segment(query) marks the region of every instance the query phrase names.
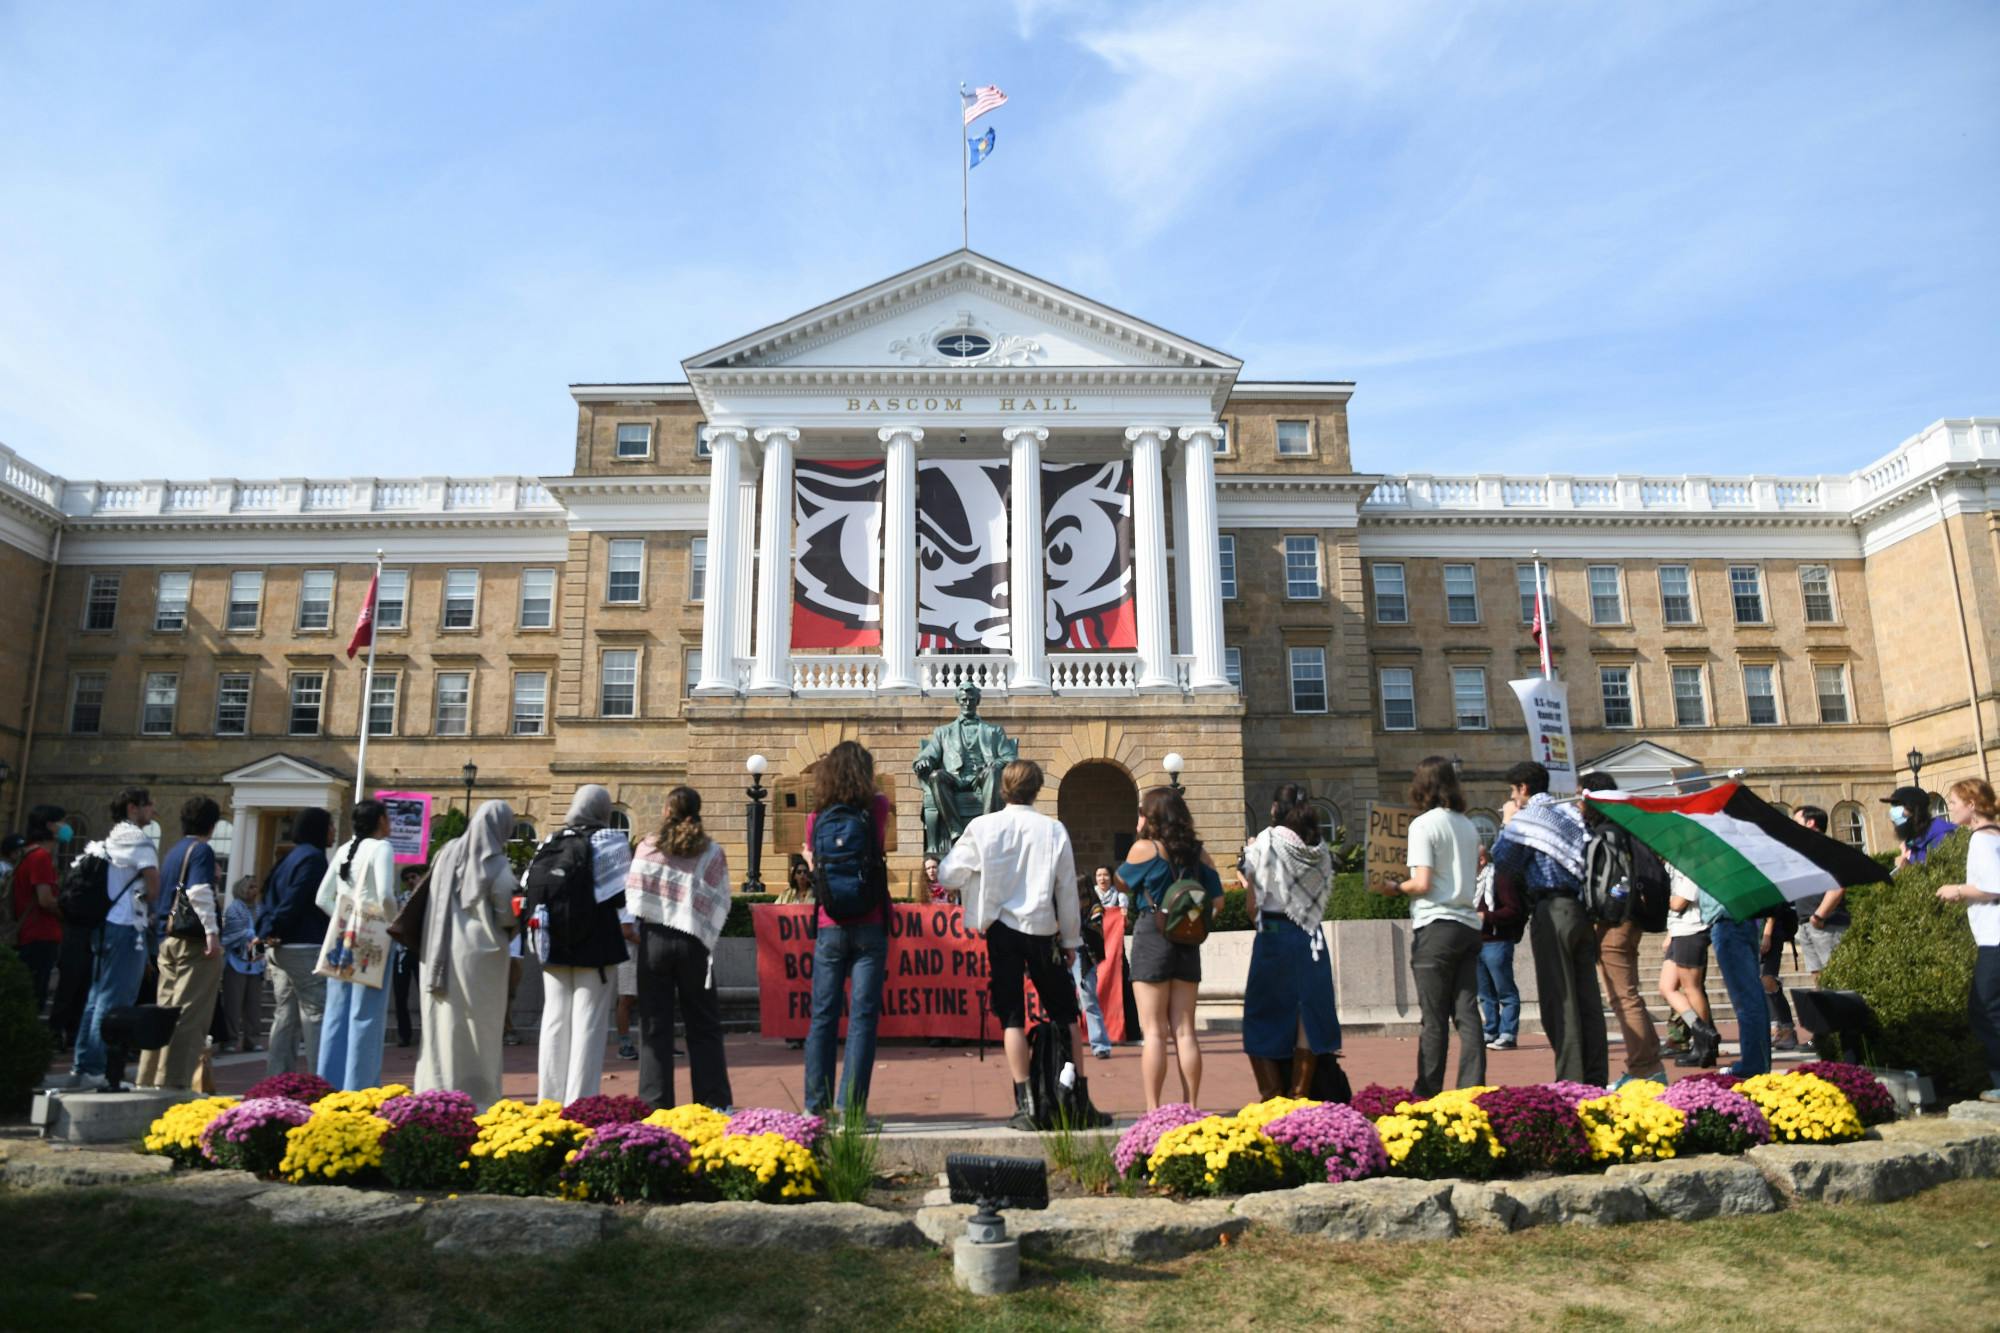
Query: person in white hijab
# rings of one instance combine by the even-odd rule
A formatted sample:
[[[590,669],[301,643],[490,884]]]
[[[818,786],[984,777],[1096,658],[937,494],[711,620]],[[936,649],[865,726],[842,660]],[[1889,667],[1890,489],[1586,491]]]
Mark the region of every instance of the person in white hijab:
[[[519,887],[504,846],[516,823],[510,805],[494,799],[479,807],[465,833],[440,849],[432,864],[422,939],[422,1044],[415,1075],[416,1090],[452,1089],[466,1093],[482,1112],[501,1099],[503,1039],[509,964],[509,940],[517,925],[512,900]]]

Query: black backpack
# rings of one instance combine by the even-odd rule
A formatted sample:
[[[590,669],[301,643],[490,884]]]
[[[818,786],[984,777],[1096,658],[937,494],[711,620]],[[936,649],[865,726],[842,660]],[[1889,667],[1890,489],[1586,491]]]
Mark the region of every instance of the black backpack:
[[[1629,844],[1616,826],[1604,825],[1590,832],[1584,855],[1584,872],[1579,896],[1587,917],[1595,923],[1611,926],[1622,924],[1626,918],[1632,872],[1632,861]]]
[[[1030,1070],[1027,1085],[1030,1115],[1039,1129],[1052,1130],[1064,1125],[1073,1130],[1099,1128],[1111,1124],[1111,1117],[1093,1107],[1088,1088],[1088,1081],[1074,1061],[1069,1025],[1043,1020],[1029,1028]],[[1061,1074],[1066,1065],[1073,1071],[1070,1086],[1064,1088]]]
[[[1794,940],[1798,934],[1799,915],[1793,903],[1786,902],[1760,913],[1759,917],[1767,917],[1773,922],[1772,949],[1777,950]]]
[[[624,962],[628,955],[617,917],[619,899],[596,900],[591,841],[592,828],[571,826],[560,829],[537,849],[525,876],[522,922],[524,926],[538,909],[546,909],[548,950],[544,963],[555,966],[605,967]]]
[[[65,925],[93,930],[102,926],[115,902],[110,889],[112,865],[101,849],[101,844],[92,844],[73,860],[63,874],[58,894],[58,906]],[[121,899],[138,885],[143,877],[143,871],[132,871],[130,879],[116,896]]]
[[[1649,848],[1627,836],[1631,851],[1631,886],[1627,909],[1627,917],[1638,924],[1643,931],[1656,933],[1665,931],[1670,912],[1671,876],[1665,862]]]
[[[815,812],[811,842],[815,895],[819,905],[835,923],[847,924],[865,917],[888,900],[888,865],[881,851],[871,813],[847,804],[833,804]]]

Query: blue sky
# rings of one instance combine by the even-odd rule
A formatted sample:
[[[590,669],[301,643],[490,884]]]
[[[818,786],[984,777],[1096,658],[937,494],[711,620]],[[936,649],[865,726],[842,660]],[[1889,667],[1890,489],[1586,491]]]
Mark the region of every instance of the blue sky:
[[[1222,3],[907,5],[25,5],[0,6],[0,442],[73,478],[561,472],[574,439],[568,382],[678,378],[680,358],[957,246],[956,81],[1002,85],[997,154],[972,177],[974,248],[1244,358],[1246,378],[1352,378],[1356,466],[1374,470],[1847,472],[1940,416],[2000,415],[2000,6],[1986,3]]]

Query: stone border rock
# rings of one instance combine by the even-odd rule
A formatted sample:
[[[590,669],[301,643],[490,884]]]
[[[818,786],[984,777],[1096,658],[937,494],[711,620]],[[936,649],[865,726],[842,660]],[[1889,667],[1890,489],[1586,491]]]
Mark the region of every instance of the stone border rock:
[[[1889,1123],[1859,1142],[1840,1145],[1769,1145],[1736,1157],[1706,1155],[1612,1166],[1602,1173],[1486,1183],[1385,1178],[1254,1194],[1232,1201],[1108,1197],[1056,1199],[1046,1210],[1010,1212],[1006,1223],[1026,1255],[1121,1263],[1158,1263],[1214,1247],[1257,1227],[1328,1240],[1435,1241],[1473,1232],[1559,1225],[1609,1226],[1652,1219],[1690,1220],[1774,1212],[1800,1203],[1877,1203],[1904,1198],[1948,1180],[2000,1177],[2000,1116],[1955,1115]],[[109,1187],[204,1207],[250,1205],[283,1225],[324,1226],[421,1218],[427,1240],[440,1252],[543,1252],[572,1249],[636,1228],[679,1243],[707,1247],[769,1246],[792,1252],[843,1243],[873,1248],[948,1247],[964,1233],[970,1207],[929,1200],[914,1215],[855,1204],[690,1203],[618,1209],[554,1200],[472,1196],[431,1200],[387,1192],[271,1183],[242,1172],[175,1172],[164,1158],[31,1144],[0,1148],[0,1184],[15,1190]]]

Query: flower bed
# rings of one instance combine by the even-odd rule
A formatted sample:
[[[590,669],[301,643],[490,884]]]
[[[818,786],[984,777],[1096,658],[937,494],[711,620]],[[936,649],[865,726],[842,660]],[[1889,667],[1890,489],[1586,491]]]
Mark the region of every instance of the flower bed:
[[[201,1131],[199,1141],[205,1162],[220,1168],[246,1170],[265,1177],[277,1174],[287,1149],[289,1131],[307,1122],[313,1114],[309,1106],[286,1097],[263,1097],[244,1100],[212,1117]]]

